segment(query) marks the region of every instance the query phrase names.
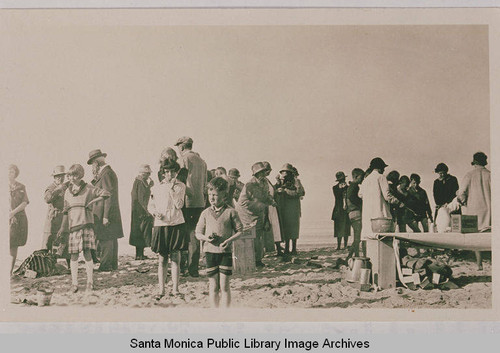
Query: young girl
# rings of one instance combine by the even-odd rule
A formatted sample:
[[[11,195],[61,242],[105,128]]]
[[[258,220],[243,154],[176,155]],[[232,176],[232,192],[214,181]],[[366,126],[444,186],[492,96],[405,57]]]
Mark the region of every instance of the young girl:
[[[171,268],[173,288],[171,295],[178,295],[180,251],[188,249],[188,242],[185,233],[185,221],[181,210],[184,204],[185,192],[186,188],[185,184],[177,180],[176,177],[180,167],[178,163],[170,159],[166,159],[161,166],[161,172],[163,179],[159,185],[152,188],[152,198],[149,204],[149,212],[155,217],[151,245],[151,250],[159,254],[158,278],[159,282],[159,292],[154,299],[160,300],[165,294],[165,285],[168,274],[167,270],[168,264],[168,258],[170,257],[172,268]]]
[[[231,297],[230,292],[229,276],[232,274],[232,253],[230,244],[241,235],[243,227],[236,210],[227,205],[228,182],[223,177],[216,177],[208,183],[208,195],[210,207],[204,210],[200,216],[196,229],[196,238],[205,242],[203,246],[207,263],[207,273],[209,277],[209,299],[211,307],[218,307],[220,298],[222,306],[226,308],[230,306]],[[219,289],[221,293],[221,297],[219,298]]]
[[[87,291],[93,291],[93,267],[94,265],[91,254],[91,250],[96,250],[96,238],[93,230],[94,218],[90,206],[94,203],[110,197],[110,193],[104,190],[85,183],[82,179],[84,175],[84,168],[79,164],[75,164],[70,167],[67,175],[70,182],[69,186],[65,193],[64,202],[63,219],[61,227],[58,233],[58,239],[65,232],[69,231],[69,244],[68,251],[71,257],[70,261],[70,265],[72,280],[71,292],[76,293],[78,290],[78,263],[79,253],[83,251],[85,261],[87,276]]]

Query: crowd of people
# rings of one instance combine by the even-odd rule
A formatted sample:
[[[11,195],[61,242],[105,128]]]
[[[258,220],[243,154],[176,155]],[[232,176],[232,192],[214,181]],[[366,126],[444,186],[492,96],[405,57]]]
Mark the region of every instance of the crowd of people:
[[[369,236],[372,232],[371,220],[380,218],[391,219],[396,223],[398,232],[407,232],[408,228],[413,232],[434,232],[436,219],[440,209],[446,208],[446,212],[467,215],[474,215],[478,217],[478,232],[491,232],[491,172],[486,168],[487,162],[487,156],[482,152],[473,154],[472,170],[466,174],[460,186],[456,177],[449,174],[449,167],[443,163],[439,163],[434,170],[438,175],[433,184],[433,193],[436,211],[432,212],[428,196],[425,190],[420,187],[421,178],[418,174],[414,173],[409,177],[394,170],[384,175],[387,164],[379,157],[372,159],[369,168],[365,171],[359,167],[352,170],[352,181],[347,185],[345,174],[341,171],[336,173],[337,184],[332,187],[335,201],[332,217],[334,224],[334,235],[337,239],[337,249],[341,249],[342,239],[346,248],[352,227],[353,240],[349,249],[348,258],[359,255],[361,240]],[[481,253],[476,251],[476,257],[478,269],[482,269]],[[367,249],[362,247],[363,255]]]
[[[190,137],[181,137],[176,143],[178,154],[172,147],[161,151],[157,183],[152,180],[152,168],[146,164],[140,166],[131,190],[131,222],[129,243],[136,248],[135,260],[145,260],[144,249],[148,247],[158,255],[158,300],[165,296],[169,262],[171,263],[172,295],[179,295],[179,276],[199,277],[200,253],[204,253],[210,290],[209,300],[213,307],[221,306],[228,307],[231,299],[229,281],[233,266],[232,243],[245,233],[254,237],[255,267],[263,267],[264,244],[270,240],[275,246],[276,255],[286,260],[297,251],[301,212],[301,200],[305,194],[298,171],[293,165],[286,163],[279,171],[274,182],[269,179],[272,169],[267,161],[254,163],[251,168],[252,178],[245,184],[239,181],[240,173],[235,167],[228,171],[222,166],[210,171],[199,153],[192,151],[193,141]],[[92,181],[84,182],[85,171],[81,164],[73,164],[67,172],[64,166],[56,166],[52,172],[53,183],[47,187],[44,196],[48,209],[41,247],[66,259],[71,275],[71,292],[78,292],[78,258],[83,253],[87,278],[86,291],[94,291],[93,271],[95,263],[99,263],[98,271],[113,271],[118,269],[118,239],[124,237],[119,203],[117,175],[106,161],[107,154],[98,149],[90,152],[87,162],[92,168]],[[18,248],[26,244],[28,233],[28,221],[24,209],[29,203],[25,186],[17,181],[19,170],[14,164],[9,169],[10,193],[10,250],[12,259],[11,274],[14,269]]]

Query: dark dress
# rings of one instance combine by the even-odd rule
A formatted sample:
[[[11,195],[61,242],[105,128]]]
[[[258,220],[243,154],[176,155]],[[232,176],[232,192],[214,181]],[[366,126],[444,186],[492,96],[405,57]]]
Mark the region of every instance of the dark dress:
[[[134,181],[131,195],[132,199],[131,214],[131,228],[129,242],[130,245],[142,248],[149,247],[150,245],[153,223],[153,218],[147,210],[148,205],[151,194],[151,190],[152,182],[149,183],[138,176]]]
[[[281,235],[282,241],[295,240],[299,238],[300,221],[301,211],[300,198],[304,195],[302,191],[297,189],[294,181],[287,182],[283,183],[279,181],[275,186],[275,190],[279,188],[284,188],[285,192],[279,192],[275,191],[275,198],[277,204],[278,216],[280,224]]]
[[[28,228],[28,223],[26,214],[24,210],[17,213],[10,221],[10,247],[13,248],[23,246],[27,243]],[[10,188],[10,209],[11,211],[18,207],[21,203],[25,202],[29,203],[25,187],[24,185],[16,181]]]
[[[346,205],[347,191],[348,186],[342,187],[342,188],[337,184],[332,188],[335,200],[334,208],[332,214],[332,218],[331,218],[334,222],[334,237],[348,237],[350,233],[350,223],[348,213],[346,209]]]

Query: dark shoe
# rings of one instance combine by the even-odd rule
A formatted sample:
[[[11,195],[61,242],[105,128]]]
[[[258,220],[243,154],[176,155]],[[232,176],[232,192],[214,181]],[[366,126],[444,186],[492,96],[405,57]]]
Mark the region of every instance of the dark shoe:
[[[196,272],[189,272],[189,276],[193,277],[197,278],[195,277],[200,277],[199,273],[198,272],[194,273]]]
[[[258,261],[257,263],[256,261],[256,267],[263,268],[261,267],[266,267],[266,266],[262,261]]]
[[[113,269],[105,268],[98,268],[98,270],[96,271],[101,272],[111,272],[112,270]]]
[[[297,255],[297,250],[295,249],[291,251],[291,255]]]

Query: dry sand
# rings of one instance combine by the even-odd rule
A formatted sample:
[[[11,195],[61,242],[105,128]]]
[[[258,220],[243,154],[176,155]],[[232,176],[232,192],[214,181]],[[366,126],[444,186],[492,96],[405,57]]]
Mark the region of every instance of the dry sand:
[[[340,257],[345,258],[346,251],[334,251],[330,248],[300,250],[293,263],[289,262],[285,263],[269,254],[264,258],[265,268],[250,275],[233,275],[231,279],[232,299],[232,307],[271,308],[419,308],[491,308],[492,302],[491,261],[489,256],[484,262],[484,268],[481,272],[476,269],[473,253],[463,251],[458,258],[451,259],[444,252],[437,256],[449,263],[453,270],[454,281],[460,288],[446,291],[438,289],[427,290],[389,289],[376,292],[363,292],[344,282],[346,267],[336,268],[336,260]],[[94,272],[95,290],[90,294],[85,292],[86,275],[84,265],[80,264],[79,280],[80,290],[74,294],[69,292],[71,281],[69,274],[36,279],[16,277],[11,280],[11,302],[19,306],[36,305],[36,287],[40,281],[49,281],[55,288],[51,302],[51,306],[100,307],[208,307],[208,283],[202,268],[200,278],[181,277],[180,288],[181,296],[166,296],[158,301],[153,298],[157,292],[157,263],[153,253],[148,253],[153,259],[142,261],[136,261],[129,255],[120,256],[119,271],[104,273]],[[319,268],[312,267],[308,262],[312,259],[323,266]],[[167,286],[168,291],[171,287],[171,281]],[[138,270],[148,271],[141,274]]]

